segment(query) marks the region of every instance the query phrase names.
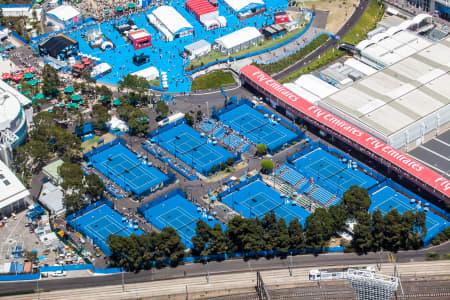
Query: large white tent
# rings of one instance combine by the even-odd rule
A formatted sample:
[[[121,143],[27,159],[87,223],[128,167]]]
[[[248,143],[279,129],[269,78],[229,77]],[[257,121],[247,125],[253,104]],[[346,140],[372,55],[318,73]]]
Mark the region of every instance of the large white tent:
[[[159,77],[159,73],[157,69],[157,68],[152,66],[152,67],[147,68],[133,73],[131,74],[137,76],[147,79],[145,80],[153,80]]]
[[[261,7],[265,7],[265,5],[264,1],[260,0],[225,0],[226,4],[232,8],[236,13],[245,13],[251,10],[258,9],[256,10],[263,8]]]
[[[229,54],[238,51],[242,49],[247,48],[251,45],[255,45],[259,42],[263,40],[263,35],[254,27],[244,27],[244,28],[224,36],[215,40],[215,48],[220,51],[224,54]]]
[[[81,14],[79,10],[69,5],[61,5],[47,12],[47,21],[53,25],[59,27],[60,29],[64,29],[68,26],[81,21]]]
[[[173,7],[169,6],[160,6],[153,11],[148,17],[151,23],[163,32],[163,33],[169,41],[175,38],[184,36],[189,35],[193,32],[193,26],[177,11]]]

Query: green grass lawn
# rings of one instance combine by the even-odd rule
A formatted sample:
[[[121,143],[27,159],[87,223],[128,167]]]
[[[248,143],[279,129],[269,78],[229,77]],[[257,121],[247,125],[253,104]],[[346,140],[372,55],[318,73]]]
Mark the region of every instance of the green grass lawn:
[[[151,86],[160,87],[160,82],[159,78],[155,78],[157,79],[150,80],[149,83]]]
[[[375,28],[377,23],[382,19],[384,12],[384,6],[380,5],[376,0],[372,0],[367,9],[360,19],[350,31],[341,39],[341,43],[345,42],[350,43],[355,45],[366,38],[368,32],[369,32]],[[294,73],[281,80],[280,83],[285,83],[293,81],[302,75],[310,73],[332,62],[345,55],[345,51],[340,51],[334,48],[331,48],[318,59]]]
[[[102,137],[96,136],[92,139],[84,142],[83,141],[81,145],[83,153],[91,150],[92,146],[96,145],[97,143],[101,138]]]
[[[223,55],[219,52],[212,50],[209,55],[200,57],[199,59],[195,59],[191,61],[187,67],[187,69],[195,68],[217,60],[221,60],[224,59],[237,57],[243,55],[254,52],[269,48],[285,41],[300,33],[305,27],[301,27],[285,34],[281,37],[271,40],[265,40],[259,44],[248,48],[231,54],[227,56]]]
[[[235,80],[230,72],[219,71],[215,71],[206,75],[198,77],[193,80],[191,90],[193,91],[213,88],[217,88],[222,87],[228,85],[235,84]]]

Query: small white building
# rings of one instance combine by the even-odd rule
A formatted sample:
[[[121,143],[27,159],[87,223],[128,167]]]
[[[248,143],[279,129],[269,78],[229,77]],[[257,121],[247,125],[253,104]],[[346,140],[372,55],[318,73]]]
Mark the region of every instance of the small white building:
[[[214,49],[221,52],[225,55],[245,49],[253,45],[256,45],[260,42],[264,40],[263,35],[254,27],[245,27],[241,29],[229,34],[219,38],[215,40]]]
[[[184,57],[191,59],[191,60],[205,55],[210,53],[211,49],[211,44],[205,40],[201,40],[194,43],[185,46],[184,49]]]
[[[63,205],[64,199],[63,191],[59,186],[55,186],[54,184],[50,182],[44,183],[40,198],[39,199],[40,203],[53,215],[58,216],[64,214],[66,210]]]
[[[59,29],[63,29],[81,21],[81,14],[79,10],[69,5],[62,5],[50,10],[46,14],[47,22],[48,24],[59,28]]]
[[[0,160],[0,214],[1,218],[10,216],[11,214],[22,210],[27,207],[26,197],[30,196],[29,192],[12,171]]]
[[[129,129],[128,125],[122,120],[121,120],[115,116],[113,116],[109,122],[107,124],[108,127],[113,130],[119,130],[123,132],[127,132]]]

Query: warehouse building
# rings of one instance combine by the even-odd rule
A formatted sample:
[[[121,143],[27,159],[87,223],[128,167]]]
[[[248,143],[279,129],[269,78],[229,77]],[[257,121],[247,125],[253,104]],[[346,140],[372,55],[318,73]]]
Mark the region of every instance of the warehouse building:
[[[247,48],[253,45],[256,45],[264,39],[263,35],[254,27],[244,27],[244,28],[224,36],[215,40],[214,49],[221,52],[222,54],[227,55]]]
[[[171,41],[176,38],[187,36],[192,34],[194,29],[192,25],[177,11],[173,7],[169,6],[160,6],[154,10],[151,14],[147,15],[149,22],[159,30],[165,37],[166,41]]]
[[[397,62],[392,65],[365,78],[319,101],[319,106],[333,113],[368,132],[394,148],[408,151],[439,133],[444,131],[450,127],[450,36],[445,39],[435,43]]]

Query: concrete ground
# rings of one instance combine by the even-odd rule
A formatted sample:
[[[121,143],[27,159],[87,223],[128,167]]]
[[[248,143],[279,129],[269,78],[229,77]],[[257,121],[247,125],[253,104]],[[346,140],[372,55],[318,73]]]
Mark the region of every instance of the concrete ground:
[[[45,247],[39,240],[35,233],[30,233],[29,227],[24,227],[29,221],[26,215],[26,211],[22,211],[16,215],[16,219],[10,217],[4,227],[0,228],[0,263],[17,262],[23,263],[25,259],[24,257],[16,259],[11,255],[11,251],[17,246],[21,246],[26,251],[31,251],[35,249],[38,251],[37,256],[43,255],[47,258],[40,263],[52,265],[55,264],[55,255],[51,250],[47,256],[43,254]]]

